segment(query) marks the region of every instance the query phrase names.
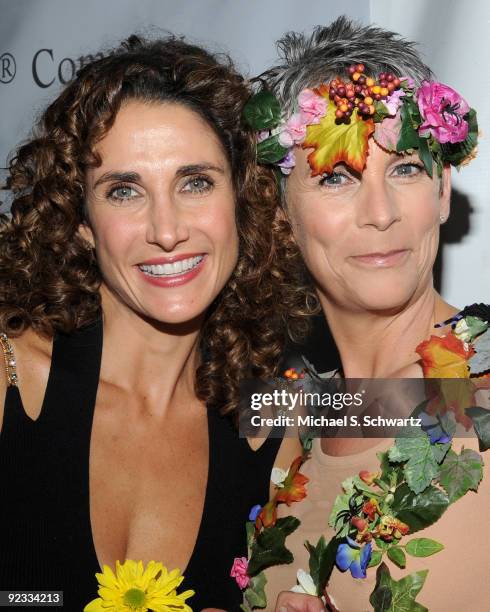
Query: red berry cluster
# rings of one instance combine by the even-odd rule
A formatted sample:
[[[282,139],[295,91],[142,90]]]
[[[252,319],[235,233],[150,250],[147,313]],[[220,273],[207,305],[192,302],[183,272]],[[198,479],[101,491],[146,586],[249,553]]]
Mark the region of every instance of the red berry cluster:
[[[348,122],[354,108],[358,109],[359,114],[366,118],[375,114],[375,107],[374,102],[384,100],[394,91],[400,87],[400,79],[391,73],[385,72],[379,73],[378,80],[364,75],[365,67],[363,64],[357,64],[349,67],[348,70],[351,82],[344,82],[340,77],[331,81],[329,85],[329,98],[333,100],[337,107],[335,114],[338,120]]]

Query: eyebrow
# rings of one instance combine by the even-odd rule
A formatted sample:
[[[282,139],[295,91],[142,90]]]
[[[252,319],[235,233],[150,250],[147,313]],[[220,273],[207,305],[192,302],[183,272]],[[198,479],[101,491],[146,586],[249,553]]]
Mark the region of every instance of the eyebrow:
[[[141,181],[141,175],[136,172],[121,172],[109,171],[100,176],[94,184],[94,189],[101,184],[109,182],[131,182],[136,183]],[[223,168],[209,163],[202,163],[198,164],[193,164],[180,167],[176,172],[177,177],[187,176],[189,175],[212,170],[224,175],[225,172]]]

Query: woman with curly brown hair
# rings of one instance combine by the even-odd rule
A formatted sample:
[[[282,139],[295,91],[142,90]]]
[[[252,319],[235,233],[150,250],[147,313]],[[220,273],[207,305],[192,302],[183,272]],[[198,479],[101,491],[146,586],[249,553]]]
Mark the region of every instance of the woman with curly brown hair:
[[[12,590],[63,590],[65,608],[79,611],[95,594],[98,567],[129,559],[162,561],[166,566],[185,568],[185,586],[196,590],[190,606],[238,609],[242,594],[229,575],[234,558],[246,554],[245,523],[251,506],[267,501],[272,463],[288,464],[294,446],[269,439],[253,451],[246,439],[240,439],[230,420],[237,408],[239,381],[248,376],[268,376],[274,372],[283,343],[281,322],[290,308],[274,266],[271,233],[276,188],[268,170],[255,167],[253,136],[238,121],[250,91],[230,63],[175,38],[147,42],[134,36],[111,54],[86,66],[44,113],[32,140],[20,148],[11,163],[9,186],[14,195],[11,217],[2,219],[0,227],[0,328],[7,375],[0,382],[6,401],[0,417],[1,549],[0,588]]]

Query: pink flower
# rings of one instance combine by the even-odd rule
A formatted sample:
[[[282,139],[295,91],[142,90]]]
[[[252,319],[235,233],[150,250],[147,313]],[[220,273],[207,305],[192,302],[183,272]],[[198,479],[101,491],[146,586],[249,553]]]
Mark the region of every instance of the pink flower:
[[[302,117],[305,124],[318,124],[327,111],[327,100],[322,96],[320,96],[310,89],[305,89],[298,95],[298,102]]]
[[[264,130],[256,132],[256,137],[257,143],[259,143],[265,140],[270,137],[271,133],[270,130]]]
[[[406,95],[402,88],[397,90],[393,91],[393,93],[383,102],[389,112],[393,117],[397,112],[401,104],[401,98]]]
[[[414,79],[408,76],[403,76],[399,77],[400,82],[401,81],[406,81],[406,85],[411,89],[412,89],[415,87],[415,83]]]
[[[276,164],[281,168],[281,172],[286,175],[290,174],[292,169],[296,164],[295,155],[293,150],[290,150],[286,156]]]
[[[285,147],[290,147],[303,141],[306,135],[306,125],[300,113],[294,113],[286,123],[283,129],[279,135],[279,143]]]
[[[247,574],[248,565],[248,561],[246,557],[234,558],[234,560],[232,568],[230,574],[231,577],[235,578],[236,581],[240,589],[243,590],[249,586],[250,580],[249,576]]]
[[[456,143],[464,141],[468,134],[468,124],[463,118],[470,109],[468,104],[455,90],[444,84],[432,81],[424,81],[418,90],[416,95],[423,122],[419,129],[420,136],[425,136],[429,133],[440,143]]]

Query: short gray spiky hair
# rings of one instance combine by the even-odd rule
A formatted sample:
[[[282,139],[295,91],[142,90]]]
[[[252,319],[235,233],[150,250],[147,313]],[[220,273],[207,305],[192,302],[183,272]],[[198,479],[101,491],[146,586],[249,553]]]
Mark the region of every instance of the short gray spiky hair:
[[[381,72],[391,72],[398,76],[408,76],[414,79],[417,87],[423,80],[432,78],[432,73],[429,67],[425,65],[415,48],[417,43],[406,40],[397,34],[375,26],[362,26],[342,16],[328,26],[317,26],[309,37],[303,33],[289,32],[277,42],[280,58],[279,63],[262,74],[261,78],[265,79],[278,98],[287,117],[292,112],[299,94],[305,88],[317,86],[339,76],[343,76],[350,65],[362,62],[366,68],[366,74],[376,76]]]

